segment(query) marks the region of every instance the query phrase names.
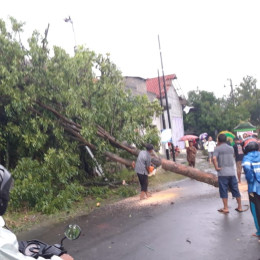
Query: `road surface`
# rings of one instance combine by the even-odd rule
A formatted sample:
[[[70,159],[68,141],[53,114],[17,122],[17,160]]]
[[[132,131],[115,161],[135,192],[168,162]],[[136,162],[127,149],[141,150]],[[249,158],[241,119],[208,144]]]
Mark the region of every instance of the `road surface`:
[[[77,241],[65,241],[65,246],[70,254],[74,256],[76,260],[92,260],[96,259],[117,260],[138,260],[142,259],[157,260],[165,260],[180,259],[184,260],[201,259],[213,260],[220,259],[238,259],[256,260],[260,259],[260,244],[257,238],[252,236],[255,230],[250,210],[242,213],[235,212],[236,200],[229,197],[229,208],[230,212],[227,216],[216,211],[223,206],[219,197],[218,189],[212,186],[189,179],[174,183],[167,189],[154,193],[152,198],[140,202],[138,197],[129,198],[120,202],[97,209],[88,216],[82,216],[69,221],[78,224],[82,227],[82,235]],[[59,241],[62,232],[67,223],[62,223],[57,225],[46,227],[20,234],[19,239],[28,239],[37,238],[46,242],[55,243]],[[243,205],[248,205],[245,179],[240,187]]]

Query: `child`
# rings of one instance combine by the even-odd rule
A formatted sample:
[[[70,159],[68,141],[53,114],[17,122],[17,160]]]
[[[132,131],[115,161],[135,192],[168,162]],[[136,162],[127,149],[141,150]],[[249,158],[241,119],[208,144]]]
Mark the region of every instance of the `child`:
[[[177,157],[180,153],[180,150],[178,146],[176,146],[175,149],[175,154]]]
[[[193,142],[192,140],[189,140],[189,147],[186,148],[187,158],[187,159],[189,166],[194,167],[195,167],[195,161],[196,157],[197,149],[194,147]]]

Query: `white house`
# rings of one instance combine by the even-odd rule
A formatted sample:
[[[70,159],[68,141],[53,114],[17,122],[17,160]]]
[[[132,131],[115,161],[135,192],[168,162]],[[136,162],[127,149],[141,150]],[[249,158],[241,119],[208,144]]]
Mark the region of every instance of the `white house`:
[[[171,127],[172,141],[175,146],[178,145],[181,149],[184,148],[184,143],[178,141],[184,134],[183,117],[183,113],[182,106],[185,99],[179,96],[173,83],[174,80],[177,79],[175,74],[165,75],[165,86],[167,93],[169,112],[169,116]],[[162,101],[164,109],[164,114],[166,129],[170,128],[169,127],[169,123],[168,116],[166,108],[166,103],[163,77],[157,78],[159,77],[154,78],[144,79],[140,77],[125,77],[125,84],[126,88],[130,89],[134,95],[141,95],[146,94],[151,102],[156,98],[160,100],[159,82],[160,82],[161,92]],[[157,126],[158,130],[160,131],[164,129],[162,120],[162,116],[153,119],[153,124]]]

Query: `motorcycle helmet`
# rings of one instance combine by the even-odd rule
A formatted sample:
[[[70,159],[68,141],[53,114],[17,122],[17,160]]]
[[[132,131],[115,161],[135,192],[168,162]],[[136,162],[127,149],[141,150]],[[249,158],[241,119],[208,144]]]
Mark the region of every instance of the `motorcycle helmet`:
[[[9,170],[5,169],[1,164],[0,166],[0,216],[2,216],[5,212],[6,211],[9,199],[9,194],[12,183],[12,179],[11,174],[7,171]]]
[[[259,149],[259,145],[256,139],[251,137],[247,138],[246,138],[243,143],[243,150],[246,155],[249,152],[254,151],[258,151]]]

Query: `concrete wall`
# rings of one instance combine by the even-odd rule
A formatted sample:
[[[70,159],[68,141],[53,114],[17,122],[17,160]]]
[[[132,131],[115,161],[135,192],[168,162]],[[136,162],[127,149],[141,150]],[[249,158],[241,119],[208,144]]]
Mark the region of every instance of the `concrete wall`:
[[[147,94],[146,85],[146,80],[142,78],[138,77],[125,77],[125,85],[126,89],[130,89],[132,91],[133,95],[142,95]]]

